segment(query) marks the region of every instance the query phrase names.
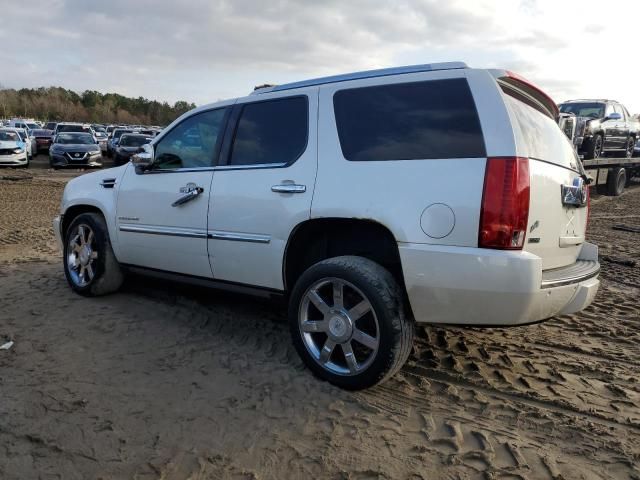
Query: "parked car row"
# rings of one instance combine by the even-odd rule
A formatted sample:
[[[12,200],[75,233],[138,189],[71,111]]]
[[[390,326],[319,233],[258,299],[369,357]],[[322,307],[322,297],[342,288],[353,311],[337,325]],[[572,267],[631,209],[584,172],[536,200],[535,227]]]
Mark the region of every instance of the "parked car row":
[[[140,125],[107,125],[72,122],[49,122],[45,124],[33,120],[14,119],[0,122],[0,131],[6,132],[1,136],[5,139],[0,150],[0,166],[29,167],[30,160],[39,153],[48,152],[50,167],[57,168],[73,166],[102,167],[102,155],[113,157],[116,165],[126,163],[133,154],[143,145],[149,142],[161,131],[161,127],[148,127]]]

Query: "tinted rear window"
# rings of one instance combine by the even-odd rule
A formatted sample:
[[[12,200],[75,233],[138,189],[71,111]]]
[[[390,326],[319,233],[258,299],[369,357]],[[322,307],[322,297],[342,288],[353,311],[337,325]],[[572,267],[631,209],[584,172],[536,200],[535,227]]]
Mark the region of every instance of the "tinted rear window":
[[[466,79],[448,79],[411,83],[397,84],[341,90],[334,94],[334,107],[340,143],[344,157],[352,161],[410,160],[422,159],[486,157],[485,146],[477,111]]]

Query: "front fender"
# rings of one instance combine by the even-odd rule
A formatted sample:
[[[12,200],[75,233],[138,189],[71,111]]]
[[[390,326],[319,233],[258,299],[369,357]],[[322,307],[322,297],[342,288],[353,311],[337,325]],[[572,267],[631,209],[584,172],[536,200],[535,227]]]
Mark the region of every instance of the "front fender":
[[[101,211],[106,221],[111,242],[115,256],[119,257],[119,246],[117,241],[116,222],[115,216],[118,191],[124,173],[130,164],[126,164],[120,167],[112,168],[94,172],[77,177],[66,184],[62,198],[60,210],[61,216],[78,210],[78,207],[86,206]],[[106,187],[102,185],[103,180],[112,180],[116,180],[112,187]]]

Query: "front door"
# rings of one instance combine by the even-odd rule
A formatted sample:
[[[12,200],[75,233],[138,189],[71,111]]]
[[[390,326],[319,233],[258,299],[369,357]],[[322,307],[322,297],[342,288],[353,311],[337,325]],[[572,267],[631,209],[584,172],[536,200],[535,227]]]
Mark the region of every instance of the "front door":
[[[222,139],[228,108],[224,107],[201,112],[188,117],[173,127],[153,144],[155,161],[150,170],[142,173],[136,171],[133,164],[129,164],[119,187],[116,216],[120,249],[119,261],[122,263],[209,278],[212,276],[207,253],[207,214],[213,169]]]
[[[603,147],[607,149],[613,149],[620,148],[621,142],[619,127],[620,120],[608,119],[611,114],[615,113],[613,104],[609,103],[606,105],[605,118],[602,123],[602,127],[605,135]]]
[[[287,97],[271,93],[260,94],[238,101],[234,108],[219,163],[213,175],[209,213],[209,255],[215,279],[283,290],[283,257],[289,236],[295,226],[309,218],[317,167],[317,145],[316,141],[318,102],[318,89],[314,86]]]

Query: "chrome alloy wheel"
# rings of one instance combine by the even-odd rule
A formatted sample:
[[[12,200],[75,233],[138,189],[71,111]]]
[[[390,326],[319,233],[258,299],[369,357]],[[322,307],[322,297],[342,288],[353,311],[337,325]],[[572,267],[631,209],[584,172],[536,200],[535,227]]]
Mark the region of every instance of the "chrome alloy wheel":
[[[324,278],[317,281],[308,288],[301,301],[298,316],[299,330],[306,348],[316,362],[323,368],[335,374],[347,376],[359,374],[368,368],[376,357],[380,341],[380,330],[378,320],[370,301],[359,289],[349,282],[338,278]]]
[[[95,275],[95,261],[98,257],[98,253],[95,249],[95,238],[93,230],[87,224],[79,224],[72,233],[67,248],[67,264],[69,273],[72,280],[78,287],[85,287],[92,281]]]

